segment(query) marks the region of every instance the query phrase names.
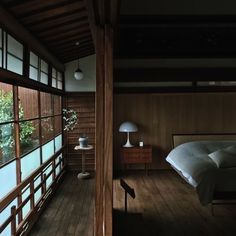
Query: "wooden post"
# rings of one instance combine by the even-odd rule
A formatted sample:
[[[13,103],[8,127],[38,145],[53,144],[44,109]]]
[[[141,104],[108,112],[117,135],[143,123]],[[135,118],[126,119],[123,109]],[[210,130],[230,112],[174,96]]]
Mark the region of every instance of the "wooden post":
[[[95,100],[96,106],[96,135],[95,133],[96,140],[96,144],[95,161],[96,165],[95,176],[95,185],[96,190],[95,203],[95,235],[99,235],[104,236],[103,229],[103,210],[104,200],[103,196],[104,182],[104,63],[104,39],[103,41],[104,33],[104,29],[97,26],[96,31],[96,102]]]
[[[105,204],[105,213],[104,217],[105,227],[105,235],[112,235],[112,226],[113,222],[112,218],[113,200],[113,30],[110,25],[105,25],[104,39],[105,41],[104,69],[105,77],[104,85],[105,89],[104,101],[105,105],[105,122],[104,127],[105,135],[104,140],[105,140],[104,144],[105,148],[104,153],[104,178],[105,194],[104,198]]]
[[[11,214],[12,218],[11,225],[11,235],[14,236],[16,235],[16,206],[15,205],[11,207]]]
[[[95,42],[96,60],[96,156],[96,169],[95,176],[96,180],[95,213],[95,236],[112,236],[112,221],[113,199],[113,28],[117,21],[119,0],[104,0],[98,1],[90,0],[86,0],[88,10],[90,26],[92,31],[93,38]]]
[[[112,235],[112,215],[113,195],[112,191],[113,159],[113,91],[113,72],[112,37],[113,32],[110,26],[106,25],[105,27],[98,26],[96,32],[96,54],[97,58],[96,60],[97,64],[96,66],[97,70],[96,87],[96,187],[95,210],[95,215],[96,219],[95,228],[96,235],[104,235],[108,236]]]
[[[15,148],[16,164],[16,168],[17,184],[19,185],[21,182],[21,176],[22,172],[21,171],[20,152],[20,128],[19,119],[20,121],[19,114],[19,99],[18,88],[17,86],[13,86],[13,90],[14,114],[15,120],[14,125],[15,143]],[[22,202],[22,196],[20,192],[17,198],[18,205],[20,205]],[[18,215],[18,218],[19,224],[22,220],[22,210],[21,210]]]
[[[31,195],[30,200],[30,206],[31,210],[33,210],[35,206],[35,202],[33,201],[35,201],[34,192],[34,181],[31,181],[30,184],[30,197]]]
[[[44,196],[46,192],[46,183],[47,177],[46,179],[46,174],[43,174],[43,180],[42,191]]]

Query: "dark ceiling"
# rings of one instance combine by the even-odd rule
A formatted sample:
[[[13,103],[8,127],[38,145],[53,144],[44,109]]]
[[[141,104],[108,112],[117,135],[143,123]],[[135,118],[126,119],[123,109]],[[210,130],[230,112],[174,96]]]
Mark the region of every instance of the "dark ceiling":
[[[232,58],[236,58],[236,16],[228,15],[219,16],[213,15],[165,15],[166,16],[150,15],[121,15],[119,20],[117,37],[115,45],[115,52],[116,58]]]
[[[53,53],[61,62],[68,62],[83,57],[94,54],[94,46],[88,20],[88,14],[84,0],[11,0],[1,0],[2,6],[7,10],[27,29],[47,47],[49,51]],[[79,42],[79,46],[75,46],[77,41]]]

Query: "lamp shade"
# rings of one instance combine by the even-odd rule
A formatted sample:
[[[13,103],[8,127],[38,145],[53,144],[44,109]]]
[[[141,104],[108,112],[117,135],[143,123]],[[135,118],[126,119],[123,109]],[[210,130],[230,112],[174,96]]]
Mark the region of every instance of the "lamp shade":
[[[76,80],[80,80],[83,79],[83,75],[84,77],[82,70],[78,68],[74,73],[74,77]]]
[[[126,121],[122,123],[119,128],[119,132],[137,132],[138,130],[137,126],[135,126],[137,125],[133,123],[128,121]]]
[[[129,137],[129,133],[132,132],[137,132],[138,130],[137,126],[135,126],[137,125],[133,123],[128,121],[126,121],[122,123],[119,128],[119,132],[126,132],[127,134],[127,140],[125,144],[124,143],[123,147],[133,147],[133,146],[130,142]]]

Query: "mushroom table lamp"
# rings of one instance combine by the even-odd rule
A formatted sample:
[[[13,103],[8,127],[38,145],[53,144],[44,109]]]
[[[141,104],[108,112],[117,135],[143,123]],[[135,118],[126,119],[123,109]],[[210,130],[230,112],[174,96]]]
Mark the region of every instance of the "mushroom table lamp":
[[[137,126],[135,126],[137,125],[133,123],[128,121],[126,121],[122,123],[119,128],[119,132],[126,132],[127,134],[127,139],[126,144],[123,145],[123,147],[133,147],[133,146],[130,142],[129,137],[129,133],[132,132],[137,132],[138,130]]]

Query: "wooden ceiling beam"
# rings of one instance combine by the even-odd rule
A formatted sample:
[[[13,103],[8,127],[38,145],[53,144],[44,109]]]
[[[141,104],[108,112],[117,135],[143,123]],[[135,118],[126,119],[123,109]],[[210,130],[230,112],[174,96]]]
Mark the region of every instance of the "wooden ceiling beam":
[[[45,58],[47,58],[49,62],[53,64],[58,70],[64,71],[64,66],[55,56],[50,53],[44,45],[33,35],[27,30],[10,14],[4,8],[0,6],[0,21],[8,31],[13,33],[13,34],[17,35],[18,39],[22,41],[27,45],[31,46],[32,44],[34,50]]]
[[[113,26],[117,25],[119,12],[120,8],[120,0],[111,0],[113,1],[107,0],[86,0],[86,2],[88,9],[89,17],[91,25],[103,25],[108,24]]]
[[[91,51],[95,49],[92,47],[86,46],[88,47],[82,48],[80,50],[76,49],[78,50],[66,51],[62,51],[59,53],[58,54],[63,57],[66,55],[77,55],[76,59],[77,58],[81,56],[79,55],[85,51]]]
[[[90,49],[92,48],[93,50],[93,45],[91,44],[89,45],[85,45],[85,46],[78,48],[80,49],[76,48],[70,48],[63,50],[63,48],[60,52],[60,55],[73,53],[75,52],[76,54],[76,51],[79,55],[80,51],[81,51],[85,50]]]
[[[87,52],[80,56],[82,57],[79,58],[82,58],[93,55],[96,53],[93,51],[89,52]],[[69,57],[70,58],[65,58],[63,62],[66,63],[70,62],[75,60],[75,58]]]
[[[68,62],[78,59],[78,55],[70,55],[66,56],[66,54],[63,58],[63,62]],[[95,54],[95,51],[93,50],[86,50],[88,51],[81,52],[79,56],[80,59],[87,56]]]
[[[51,19],[51,20],[46,22],[46,24],[44,21],[38,24],[32,25],[30,26],[33,32],[34,31],[45,31],[53,29],[56,27],[60,27],[65,24],[70,24],[71,22],[78,21],[83,21],[87,19],[88,22],[88,17],[86,11],[82,10],[84,11],[77,12],[79,11],[75,11],[73,14],[71,11],[69,15],[64,15],[60,17],[56,17],[55,19]]]
[[[55,41],[51,42],[50,42],[47,44],[51,47],[55,47],[55,48],[65,45],[75,45],[75,44],[78,40],[81,43],[92,40],[92,39],[91,35],[87,35],[80,37],[78,36],[80,35],[75,35],[74,37],[66,38],[59,41],[53,42]]]
[[[121,1],[119,0],[113,0],[111,5],[110,8],[110,19],[111,25],[116,26],[117,26],[118,22],[118,19],[120,11],[120,7]]]
[[[39,0],[36,0],[32,1],[20,1],[20,3],[18,4],[6,4],[8,8],[9,7],[11,11],[12,12],[13,12],[19,16],[23,16],[29,13],[32,13],[36,11],[42,11],[46,8],[52,8],[59,5],[64,5],[68,3],[68,1],[66,0],[55,0],[45,1]]]
[[[70,49],[74,48],[72,49],[77,49],[78,51],[78,46],[77,46],[74,44],[63,44],[65,45],[61,45],[56,47],[54,45],[54,49],[55,51],[60,50],[66,50],[70,48]],[[83,48],[83,47],[88,45],[95,46],[93,45],[93,41],[91,38],[90,40],[82,42],[80,42],[79,47],[79,48]]]
[[[94,51],[94,48],[88,47],[89,48],[80,49],[79,51],[77,50],[76,52],[76,50],[69,52],[62,53],[59,55],[64,57],[68,56],[75,57],[76,59],[80,58],[83,53],[86,52]]]
[[[81,39],[85,39],[87,40],[88,38],[88,41],[91,36],[90,32],[88,31],[84,31],[86,32],[81,32],[80,34],[76,33],[76,34],[70,36],[72,37],[76,40],[72,42],[73,44],[77,42],[78,41],[80,42]],[[49,39],[51,40],[45,39],[45,43],[48,45],[52,45],[54,48],[54,46],[57,47],[58,45],[62,45],[67,42],[65,40],[62,36],[61,38]],[[58,44],[54,43],[56,44],[53,44],[54,41],[58,40]]]
[[[56,41],[54,40],[59,41],[67,37],[72,37],[76,35],[79,37],[83,36],[87,35],[86,36],[91,34],[90,29],[89,31],[89,26],[87,26],[89,25],[85,26],[82,28],[76,30],[78,31],[72,30],[68,31],[63,33],[46,37],[42,37],[42,41],[43,40],[48,43],[49,42]]]
[[[55,27],[52,29],[45,31],[41,32],[33,31],[40,37],[49,37],[57,35],[64,34],[66,32],[74,31],[76,32],[81,29],[89,28],[89,25],[87,20],[83,21],[78,21],[68,24],[61,25],[60,27]]]
[[[226,92],[236,92],[236,86],[224,86],[226,87],[220,86],[184,86],[186,87],[182,86],[175,87],[177,86],[169,87],[171,86],[165,87],[117,87],[115,85],[114,89],[114,93],[117,94],[123,94],[142,93],[146,93],[144,94],[151,93],[207,93]]]
[[[187,82],[196,81],[236,81],[236,68],[128,68],[130,69],[124,68],[118,68],[114,70],[114,81],[119,82],[152,82],[183,81]]]
[[[64,14],[66,14],[68,15],[70,11],[81,10],[81,9],[85,9],[85,6],[83,2],[77,1],[67,4],[67,5],[56,8],[53,8],[49,10],[42,12],[37,13],[39,14],[30,15],[20,18],[20,20],[23,24],[27,25],[28,24],[32,24],[43,21],[48,20],[49,20],[52,18],[59,17]]]

